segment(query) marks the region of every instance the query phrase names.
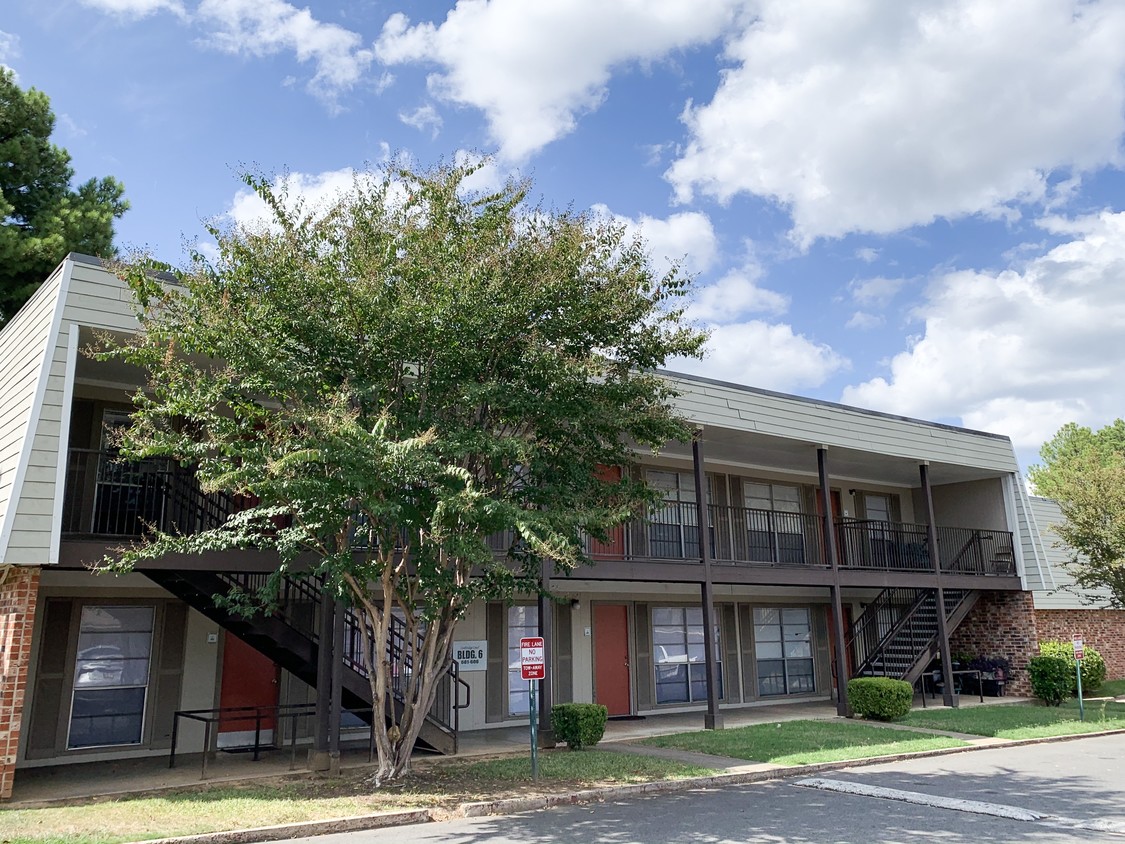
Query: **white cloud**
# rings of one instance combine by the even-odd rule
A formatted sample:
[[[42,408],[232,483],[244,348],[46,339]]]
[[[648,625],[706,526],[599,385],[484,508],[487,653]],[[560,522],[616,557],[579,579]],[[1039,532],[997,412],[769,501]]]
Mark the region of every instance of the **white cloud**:
[[[590,209],[596,216],[612,220],[627,227],[630,234],[643,237],[658,274],[664,274],[673,262],[682,261],[683,269],[690,273],[704,273],[713,266],[718,256],[718,240],[710,218],[701,212],[684,212],[674,214],[665,219],[655,218],[643,214],[637,219],[613,213],[605,204],[596,204]]]
[[[902,278],[874,277],[870,278],[853,280],[849,285],[849,290],[854,300],[861,305],[870,306],[885,306],[890,302],[902,287],[905,282]]]
[[[864,247],[856,250],[855,253],[856,258],[866,263],[872,263],[878,259],[880,251],[871,247]]]
[[[349,167],[339,170],[322,172],[318,174],[290,173],[278,176],[273,180],[272,187],[277,194],[285,193],[288,207],[293,208],[299,201],[310,214],[326,208],[336,200],[350,192],[356,184],[357,172]],[[247,188],[236,193],[224,215],[235,226],[252,231],[259,230],[270,223],[272,215],[267,206],[257,194]]]
[[[791,210],[793,238],[799,245],[852,232],[889,233],[942,218],[985,215],[1011,219],[1021,203],[1050,199],[1048,173],[1081,173],[1122,161],[1119,147],[1125,116],[1125,3],[1076,0],[931,0],[923,4],[856,0],[842,4],[811,0],[761,0],[756,19],[726,46],[731,63],[711,101],[684,110],[690,140],[667,174],[682,202],[699,192],[725,202],[741,192],[771,198]]]
[[[1067,420],[1098,426],[1120,416],[1125,400],[1125,358],[1120,353],[1125,325],[1125,214],[1106,212],[1085,218],[1044,220],[1045,228],[1074,238],[1021,264],[1019,269],[948,272],[934,278],[915,314],[924,324],[924,332],[891,360],[888,374],[845,389],[843,402],[926,418],[960,418],[969,426],[1009,434],[1018,448],[1036,448]]]
[[[84,5],[123,17],[138,18],[162,11],[171,12],[201,30],[199,41],[206,46],[231,54],[264,57],[290,51],[298,62],[311,64],[315,70],[307,85],[308,90],[335,110],[339,96],[363,81],[374,59],[373,47],[364,45],[360,35],[342,26],[317,19],[307,7],[299,8],[283,0],[201,0],[194,9],[188,9],[181,0],[80,0]],[[379,88],[390,83],[380,79],[374,86]],[[284,84],[291,84],[292,78],[288,77]]]
[[[442,118],[432,104],[424,104],[411,111],[400,111],[398,115],[400,120],[406,125],[416,129],[421,132],[430,132],[432,139],[436,139],[443,124]]]
[[[815,343],[802,335],[794,333],[791,326],[755,320],[714,327],[707,345],[705,360],[675,359],[669,362],[670,369],[761,388],[788,391],[819,386],[833,374],[848,367],[848,362],[826,345]]]
[[[612,71],[622,66],[659,60],[675,51],[716,40],[731,23],[735,11],[746,0],[647,0],[643,2],[605,2],[601,0],[538,0],[459,0],[440,25],[424,22],[413,25],[401,12],[389,17],[375,47],[380,60],[388,65],[417,62],[434,63],[441,69],[428,78],[433,95],[483,110],[492,136],[506,158],[518,161],[574,129],[578,115],[598,108],[607,96],[607,84]]]
[[[789,298],[774,291],[763,288],[757,284],[763,272],[757,264],[749,263],[742,268],[730,271],[717,282],[698,288],[694,299],[688,307],[686,314],[689,319],[712,324],[722,324],[736,322],[752,313],[783,314],[789,306]]]
[[[79,0],[83,5],[123,17],[140,18],[161,11],[168,11],[182,18],[186,17],[187,13],[183,3],[178,0]]]
[[[315,73],[308,85],[310,91],[333,105],[338,95],[359,83],[374,59],[373,49],[364,46],[358,34],[336,24],[317,20],[307,8],[300,9],[282,0],[201,0],[195,16],[211,30],[204,38],[205,43],[225,52],[238,55],[267,56],[291,50],[300,63],[311,62],[315,67]]]
[[[18,35],[0,30],[0,66],[5,66],[3,63],[19,57],[21,53],[20,46],[20,39]]]
[[[884,324],[885,319],[881,316],[862,311],[856,311],[844,326],[850,328],[862,330],[868,330],[880,327]]]

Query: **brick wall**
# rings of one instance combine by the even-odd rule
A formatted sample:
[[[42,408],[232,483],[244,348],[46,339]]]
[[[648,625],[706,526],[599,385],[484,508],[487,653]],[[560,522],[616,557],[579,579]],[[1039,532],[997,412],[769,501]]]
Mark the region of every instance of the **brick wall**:
[[[1019,695],[1030,695],[1030,685],[1026,670],[1027,661],[1038,653],[1037,615],[1030,592],[984,592],[967,617],[950,637],[951,652],[988,656],[1005,656],[1011,663],[1015,673],[1007,688],[1008,693]]]
[[[40,569],[33,567],[15,567],[0,571],[3,581],[0,585],[0,800],[11,796],[19,742],[28,666],[30,658],[35,609],[39,583]]]
[[[1083,609],[1036,610],[1036,620],[1040,639],[1070,641],[1074,635],[1081,635],[1086,645],[1095,648],[1105,660],[1109,679],[1125,679],[1125,610]]]

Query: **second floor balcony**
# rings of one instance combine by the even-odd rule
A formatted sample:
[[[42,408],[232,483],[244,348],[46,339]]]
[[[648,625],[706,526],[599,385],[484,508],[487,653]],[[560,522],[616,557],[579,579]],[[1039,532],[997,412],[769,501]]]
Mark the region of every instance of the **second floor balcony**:
[[[168,460],[122,461],[106,451],[71,449],[69,456],[61,533],[69,539],[104,539],[107,544],[140,537],[154,529],[190,534],[219,525],[240,506],[237,497],[201,492],[191,472]],[[823,518],[803,512],[709,505],[706,510],[709,551],[717,566],[744,566],[802,570],[827,569],[831,565],[825,547]],[[610,531],[605,542],[588,539],[587,552],[595,562],[641,563],[656,566],[665,563],[700,563],[697,505],[691,502],[668,502]],[[836,518],[834,524],[837,558],[842,569],[933,574],[927,525],[868,519]],[[943,574],[1014,577],[1016,570],[1012,532],[940,525],[936,528],[938,561]],[[496,552],[507,551],[513,537],[498,534],[489,540]]]

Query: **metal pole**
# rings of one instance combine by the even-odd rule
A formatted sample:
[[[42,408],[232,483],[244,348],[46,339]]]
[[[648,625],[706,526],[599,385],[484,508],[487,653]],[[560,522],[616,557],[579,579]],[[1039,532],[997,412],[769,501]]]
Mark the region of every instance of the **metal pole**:
[[[935,596],[939,646],[945,681],[943,685],[943,704],[949,707],[957,707],[958,703],[954,697],[954,679],[944,600],[944,590],[941,584],[942,573],[932,495],[932,491],[928,469],[928,462],[924,462],[919,465],[925,512],[927,519],[927,542],[936,579],[938,584]]]
[[[1081,670],[1082,660],[1076,659],[1076,668],[1077,688],[1080,717],[1080,721],[1084,721],[1084,706],[1082,685]]]
[[[695,484],[696,488],[696,504],[698,547],[702,568],[701,596],[707,696],[707,707],[704,720],[705,729],[723,729],[723,721],[719,706],[719,680],[715,633],[716,619],[711,568],[711,556],[707,496],[707,487],[702,446],[703,430],[697,430],[692,443]]]
[[[537,702],[536,681],[532,680],[529,683],[530,702],[529,701],[532,779],[537,782],[539,777],[538,760],[538,713]]]
[[[822,527],[825,549],[832,576],[832,584],[830,588],[833,622],[834,654],[836,666],[837,704],[837,714],[846,718],[849,712],[847,693],[847,686],[849,675],[844,638],[846,634],[844,622],[835,521],[833,515],[827,456],[827,447],[821,445],[817,450],[818,471],[822,516]]]

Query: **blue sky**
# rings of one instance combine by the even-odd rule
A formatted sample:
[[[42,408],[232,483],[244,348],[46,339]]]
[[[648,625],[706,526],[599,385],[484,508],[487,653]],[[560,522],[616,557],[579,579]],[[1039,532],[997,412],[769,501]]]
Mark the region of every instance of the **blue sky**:
[[[467,0],[451,3],[361,0],[293,5],[285,0],[59,0],[8,5],[0,22],[0,61],[50,96],[58,119],[55,140],[70,150],[79,179],[110,174],[124,181],[132,208],[118,226],[118,241],[178,264],[186,244],[204,236],[201,219],[249,222],[259,211],[236,180],[240,167],[288,174],[292,185],[315,200],[348,185],[352,171],[399,154],[423,165],[474,152],[493,156],[479,184],[499,183],[511,172],[533,178],[539,199],[619,218],[645,236],[657,261],[682,257],[699,278],[692,316],[712,330],[709,359],[676,366],[713,377],[1008,434],[1027,466],[1043,441],[1068,420],[1100,427],[1123,413],[1125,330],[1125,2],[1065,0],[932,0],[909,4],[870,0]]]

